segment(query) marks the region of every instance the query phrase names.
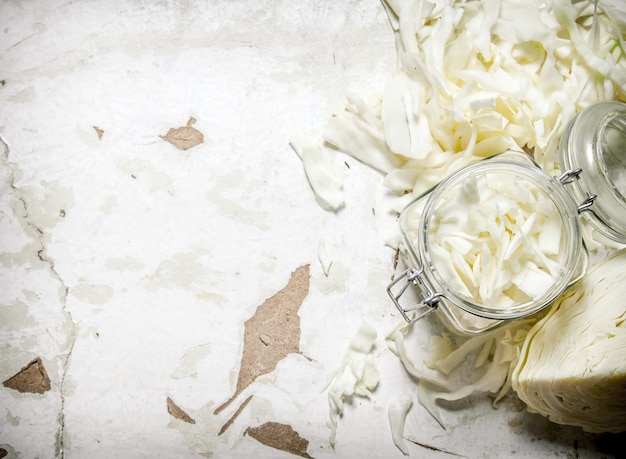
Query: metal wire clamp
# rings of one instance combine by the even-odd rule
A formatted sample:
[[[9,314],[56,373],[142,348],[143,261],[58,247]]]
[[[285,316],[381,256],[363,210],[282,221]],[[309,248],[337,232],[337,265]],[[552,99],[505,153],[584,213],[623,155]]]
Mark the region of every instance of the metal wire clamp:
[[[557,177],[557,179],[561,184],[565,185],[573,182],[579,179],[581,174],[584,171],[580,168],[565,171],[561,176]],[[586,193],[586,199],[576,208],[579,214],[585,211],[590,210],[597,196],[588,191]]]
[[[388,285],[387,292],[391,299],[406,322],[411,323],[415,322],[425,317],[435,311],[439,304],[439,297],[443,296],[442,293],[434,292],[424,281],[422,276],[423,268],[418,269],[410,268],[403,272],[400,276]],[[414,306],[405,309],[400,303],[400,299],[410,285],[413,285],[418,288],[421,301]],[[393,288],[404,280],[404,283],[398,293],[394,293]],[[414,312],[414,314],[408,315]]]

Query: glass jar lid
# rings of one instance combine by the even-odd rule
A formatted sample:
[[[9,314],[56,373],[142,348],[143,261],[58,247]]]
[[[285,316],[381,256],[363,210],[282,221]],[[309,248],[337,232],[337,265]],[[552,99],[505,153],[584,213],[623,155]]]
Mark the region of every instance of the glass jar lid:
[[[626,104],[615,101],[601,101],[590,105],[570,121],[562,136],[559,151],[560,168],[563,172],[581,169],[578,180],[571,182],[571,188],[574,199],[581,202],[589,195],[597,196],[592,204],[583,214],[594,228],[606,237],[621,243],[626,243]]]

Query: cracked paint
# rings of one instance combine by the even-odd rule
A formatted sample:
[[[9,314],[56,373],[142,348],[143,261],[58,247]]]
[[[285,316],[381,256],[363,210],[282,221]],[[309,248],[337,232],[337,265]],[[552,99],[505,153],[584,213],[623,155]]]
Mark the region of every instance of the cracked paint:
[[[65,381],[76,337],[76,329],[70,313],[67,309],[67,298],[69,289],[56,269],[54,261],[47,253],[47,246],[49,239],[46,229],[49,225],[49,221],[40,217],[48,212],[54,212],[58,213],[58,209],[50,210],[49,202],[39,203],[29,189],[28,192],[16,184],[16,171],[19,171],[18,166],[10,161],[10,149],[8,143],[0,137],[0,159],[4,168],[8,173],[4,180],[11,192],[9,197],[12,201],[13,216],[18,220],[25,234],[29,236],[30,240],[27,244],[27,251],[20,257],[15,258],[13,262],[19,265],[25,264],[42,268],[47,271],[49,280],[56,284],[57,316],[55,320],[59,321],[62,334],[52,340],[60,344],[57,355],[49,356],[60,359],[61,364],[56,377],[59,402],[59,409],[56,416],[58,425],[56,434],[55,449],[55,456],[61,458],[65,456],[64,439],[64,429]],[[38,383],[40,390],[46,391],[50,389],[48,374],[38,357],[21,371],[36,369],[31,375],[42,375]],[[43,205],[45,211],[33,214],[30,207],[38,207]],[[33,302],[26,297],[24,303],[30,307]],[[10,379],[6,381],[14,385],[16,379]],[[39,285],[32,285],[32,290],[36,291]],[[50,310],[50,314],[55,314],[54,310]],[[39,339],[34,338],[34,344]],[[25,383],[23,379],[17,382]],[[36,294],[34,298],[39,299]]]

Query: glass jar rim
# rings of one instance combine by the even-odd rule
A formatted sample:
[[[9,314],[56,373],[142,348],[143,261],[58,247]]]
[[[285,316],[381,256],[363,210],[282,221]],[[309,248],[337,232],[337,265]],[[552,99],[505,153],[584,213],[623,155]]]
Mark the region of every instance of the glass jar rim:
[[[428,197],[421,216],[418,237],[419,252],[425,275],[431,283],[441,287],[443,296],[465,311],[478,316],[491,319],[510,319],[519,318],[539,311],[552,302],[566,287],[573,276],[582,245],[582,241],[577,216],[577,205],[563,186],[556,178],[550,176],[536,166],[522,163],[518,161],[491,158],[468,166],[448,176],[434,188]],[[529,181],[548,197],[558,211],[561,220],[563,235],[565,239],[565,254],[563,262],[563,270],[552,285],[538,298],[511,306],[501,307],[493,307],[473,302],[462,296],[449,286],[433,262],[431,255],[428,233],[429,223],[438,203],[446,193],[458,186],[466,178],[472,175],[478,176],[487,174],[500,174],[511,175],[517,180],[524,179]]]

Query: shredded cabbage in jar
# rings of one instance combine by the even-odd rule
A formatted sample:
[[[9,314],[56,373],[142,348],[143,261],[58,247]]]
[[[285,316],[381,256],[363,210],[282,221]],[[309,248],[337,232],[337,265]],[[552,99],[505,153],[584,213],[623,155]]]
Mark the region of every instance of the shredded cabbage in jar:
[[[434,267],[449,289],[472,303],[485,306],[491,309],[504,309],[542,298],[563,272],[564,254],[561,238],[562,220],[557,207],[547,194],[530,181],[500,173],[484,173],[479,175],[471,174],[447,191],[436,204],[427,227],[428,245]],[[420,223],[417,215],[407,219],[408,224]],[[417,234],[419,227],[410,233]]]

